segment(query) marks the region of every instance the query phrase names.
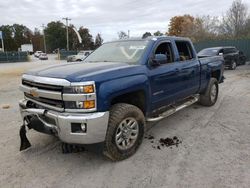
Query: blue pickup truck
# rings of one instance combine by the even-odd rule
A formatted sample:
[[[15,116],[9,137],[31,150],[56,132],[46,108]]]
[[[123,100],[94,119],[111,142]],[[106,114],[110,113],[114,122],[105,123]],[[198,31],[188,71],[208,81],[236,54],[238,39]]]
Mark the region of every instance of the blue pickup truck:
[[[158,121],[196,102],[206,106],[211,106],[216,103],[219,89],[219,83],[223,82],[224,61],[221,56],[208,57],[199,59],[191,41],[185,38],[163,36],[165,37],[154,37],[143,39],[128,39],[105,43],[91,54],[82,62],[52,66],[38,70],[29,71],[22,76],[22,83],[19,88],[24,92],[24,98],[19,103],[21,114],[24,122],[20,130],[21,144],[20,151],[31,146],[26,136],[26,128],[33,129],[40,132],[57,136],[63,143],[74,144],[86,144],[103,143],[103,154],[114,161],[126,159],[134,154],[142,142],[146,128],[146,122]]]

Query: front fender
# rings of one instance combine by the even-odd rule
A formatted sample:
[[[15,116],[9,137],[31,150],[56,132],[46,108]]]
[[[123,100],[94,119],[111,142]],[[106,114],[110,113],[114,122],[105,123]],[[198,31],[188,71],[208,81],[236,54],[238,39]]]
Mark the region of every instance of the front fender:
[[[100,84],[99,87],[97,105],[98,110],[101,111],[107,111],[110,109],[111,105],[111,101],[116,97],[124,94],[133,92],[141,90],[144,91],[147,104],[149,101],[150,103],[150,97],[149,93],[150,89],[148,79],[145,75],[137,75],[133,76],[125,77],[113,80],[110,80]]]

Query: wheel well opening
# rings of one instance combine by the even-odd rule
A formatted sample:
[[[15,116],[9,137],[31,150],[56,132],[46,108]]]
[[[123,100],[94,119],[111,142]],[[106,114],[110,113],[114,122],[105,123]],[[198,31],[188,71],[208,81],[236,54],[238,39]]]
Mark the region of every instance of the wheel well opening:
[[[111,101],[111,105],[113,105],[119,103],[125,103],[133,105],[138,107],[144,114],[146,113],[146,109],[145,94],[143,91],[137,91],[135,92],[127,93],[116,97]]]
[[[219,82],[220,76],[220,70],[216,70],[218,71],[214,71],[211,73],[211,77],[214,78],[216,78]]]

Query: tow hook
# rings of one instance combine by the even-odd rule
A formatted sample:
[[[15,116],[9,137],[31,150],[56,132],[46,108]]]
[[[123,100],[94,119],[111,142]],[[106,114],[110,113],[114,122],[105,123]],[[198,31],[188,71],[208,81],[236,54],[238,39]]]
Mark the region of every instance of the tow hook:
[[[20,151],[24,150],[30,147],[31,147],[31,145],[26,135],[26,128],[25,121],[24,121],[22,126],[21,127],[19,132],[21,144],[20,145]]]

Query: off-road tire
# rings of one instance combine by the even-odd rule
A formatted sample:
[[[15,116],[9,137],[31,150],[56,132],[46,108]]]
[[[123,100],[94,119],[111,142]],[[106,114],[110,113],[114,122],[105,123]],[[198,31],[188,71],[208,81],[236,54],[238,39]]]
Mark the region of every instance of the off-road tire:
[[[103,154],[107,157],[113,161],[118,161],[123,160],[130,157],[131,156],[135,153],[142,142],[144,135],[145,118],[143,112],[137,107],[136,106],[124,103],[119,103],[112,106],[110,112],[109,122],[108,126],[105,140],[104,145]],[[135,142],[132,146],[132,147],[126,150],[120,150],[116,144],[115,141],[116,131],[119,125],[124,119],[128,118],[130,117],[134,118],[137,122],[139,127],[139,131],[138,136]]]
[[[207,87],[205,93],[201,94],[200,97],[199,103],[204,106],[211,106],[215,104],[217,100],[219,91],[219,87],[218,82],[216,78],[211,78]],[[213,86],[217,87],[216,88],[216,95],[214,100],[212,100],[211,94]]]

